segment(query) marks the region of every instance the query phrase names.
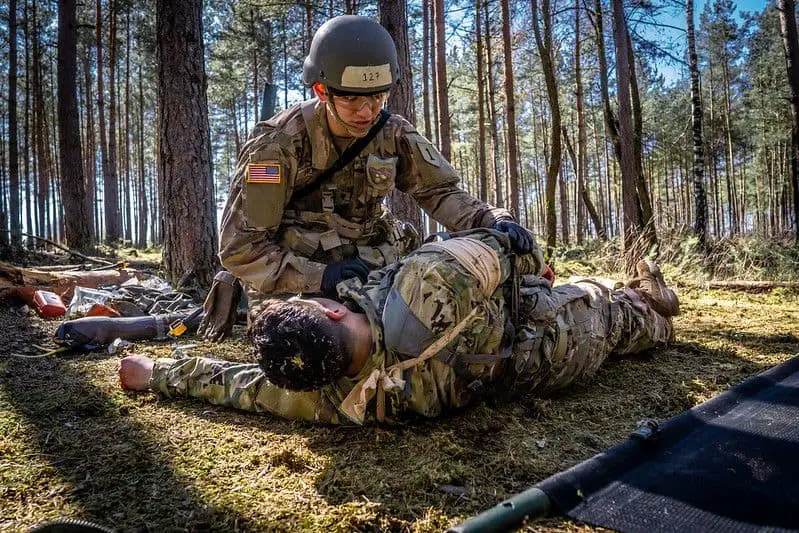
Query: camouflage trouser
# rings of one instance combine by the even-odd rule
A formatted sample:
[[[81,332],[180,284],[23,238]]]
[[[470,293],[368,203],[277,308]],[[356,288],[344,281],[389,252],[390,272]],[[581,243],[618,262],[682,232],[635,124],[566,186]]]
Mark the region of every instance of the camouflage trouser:
[[[556,287],[551,290],[546,287],[522,287],[519,323],[511,362],[515,381],[521,388],[548,391],[562,388],[580,379],[593,375],[605,359],[612,354],[624,354],[641,352],[666,343],[674,337],[671,319],[662,317],[651,309],[642,296],[630,289],[610,290],[598,284],[583,281],[575,284]]]

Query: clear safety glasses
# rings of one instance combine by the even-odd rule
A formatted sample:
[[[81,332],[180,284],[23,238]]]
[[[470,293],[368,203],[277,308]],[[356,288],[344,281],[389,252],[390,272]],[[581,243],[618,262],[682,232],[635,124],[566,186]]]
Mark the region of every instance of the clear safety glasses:
[[[335,104],[351,112],[360,112],[363,108],[367,104],[372,112],[376,112],[384,106],[389,94],[388,90],[383,92],[376,93],[369,95],[337,95],[331,92],[330,94]]]

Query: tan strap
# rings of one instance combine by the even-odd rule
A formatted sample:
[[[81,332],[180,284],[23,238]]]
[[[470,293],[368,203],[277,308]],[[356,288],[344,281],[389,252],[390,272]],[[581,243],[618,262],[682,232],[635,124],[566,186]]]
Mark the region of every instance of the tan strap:
[[[478,308],[475,308],[460,322],[445,332],[417,357],[396,363],[387,369],[376,368],[371,373],[356,384],[340,405],[340,409],[352,420],[360,425],[364,422],[366,406],[370,400],[376,396],[376,419],[381,422],[385,420],[385,392],[391,390],[404,387],[404,382],[401,378],[403,371],[419,364],[434,356],[462,332],[466,325],[476,316]]]
[[[487,297],[491,295],[499,285],[501,276],[501,267],[497,252],[492,248],[480,240],[468,238],[454,238],[447,240],[425,244],[419,251],[431,250],[444,252],[451,256],[476,279],[483,293]]]

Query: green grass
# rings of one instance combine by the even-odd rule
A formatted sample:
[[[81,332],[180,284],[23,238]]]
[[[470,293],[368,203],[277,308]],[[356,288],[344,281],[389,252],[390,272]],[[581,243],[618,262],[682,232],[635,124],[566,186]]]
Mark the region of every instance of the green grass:
[[[7,354],[30,351],[33,343],[45,344],[57,325],[8,308],[0,309],[0,322],[5,325],[0,344],[0,531],[22,531],[45,520],[61,517],[85,518],[124,531],[440,531],[626,438],[641,418],[669,418],[798,353],[795,324],[799,323],[799,294],[781,289],[759,294],[682,289],[682,315],[676,319],[677,343],[657,353],[607,362],[593,380],[546,399],[527,394],[510,404],[481,404],[439,419],[399,428],[379,427],[349,428],[314,426],[214,407],[191,400],[165,400],[151,393],[132,394],[120,390],[116,377],[119,354],[91,353],[41,359],[8,358]],[[234,340],[217,345],[198,342],[191,354],[247,360],[249,354],[239,327]],[[586,529],[557,518],[527,527],[543,531]],[[153,357],[169,355],[171,344],[141,343],[132,350]]]

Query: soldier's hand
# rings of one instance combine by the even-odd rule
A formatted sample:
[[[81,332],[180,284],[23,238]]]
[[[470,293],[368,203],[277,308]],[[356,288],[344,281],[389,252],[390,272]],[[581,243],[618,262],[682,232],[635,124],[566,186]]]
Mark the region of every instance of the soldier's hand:
[[[506,220],[501,220],[494,223],[493,229],[506,233],[509,237],[513,250],[518,253],[522,254],[531,252],[534,246],[534,242],[529,232],[523,227],[515,222]]]
[[[203,305],[204,315],[197,332],[200,337],[212,342],[217,342],[230,335],[237,318],[237,307],[242,294],[242,287],[240,281],[227,271],[220,271],[215,277],[210,291]]]
[[[323,297],[331,299],[338,299],[338,295],[336,287],[341,281],[357,277],[364,283],[369,275],[369,268],[367,264],[359,258],[345,260],[332,263],[327,266],[324,271],[321,286],[321,293]]]

